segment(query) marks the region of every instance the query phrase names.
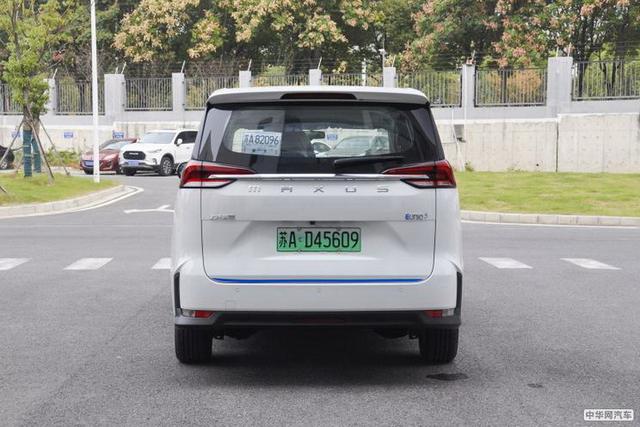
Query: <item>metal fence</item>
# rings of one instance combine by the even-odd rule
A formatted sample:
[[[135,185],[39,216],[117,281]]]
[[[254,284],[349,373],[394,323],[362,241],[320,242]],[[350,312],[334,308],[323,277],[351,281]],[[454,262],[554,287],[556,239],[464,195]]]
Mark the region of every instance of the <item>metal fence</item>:
[[[22,107],[16,103],[12,95],[12,90],[8,84],[0,84],[0,113],[5,114],[22,114]]]
[[[127,78],[125,81],[125,111],[169,111],[173,109],[172,94],[172,78]]]
[[[211,93],[218,89],[227,88],[237,88],[239,85],[239,80],[237,75],[233,76],[222,76],[200,77],[195,77],[185,78],[185,109],[190,110],[198,110],[202,109]]]
[[[62,80],[56,82],[55,86],[56,90],[56,94],[55,101],[56,101],[55,110],[57,114],[66,115],[83,115],[92,113],[92,86],[91,82],[81,81],[74,81]],[[100,113],[104,113],[104,81],[98,81],[98,107]]]
[[[322,75],[322,85],[339,86],[382,86],[382,74],[345,73],[330,73]]]
[[[253,76],[251,82],[252,86],[258,87],[273,86],[289,86],[306,85],[309,83],[308,74],[292,74],[290,75],[261,75]]]
[[[572,98],[577,101],[588,100],[631,99],[640,98],[640,61],[633,61],[614,60],[608,61],[587,62],[586,61],[574,63],[572,77]]]
[[[545,105],[546,101],[547,75],[545,68],[531,68],[529,69],[477,69],[475,75],[475,106],[526,106]]]
[[[399,74],[397,77],[397,86],[404,88],[412,88],[420,90],[426,94],[432,106],[437,107],[459,107],[461,104],[461,74],[460,70],[451,70],[449,71],[429,71],[417,73],[405,74]]]

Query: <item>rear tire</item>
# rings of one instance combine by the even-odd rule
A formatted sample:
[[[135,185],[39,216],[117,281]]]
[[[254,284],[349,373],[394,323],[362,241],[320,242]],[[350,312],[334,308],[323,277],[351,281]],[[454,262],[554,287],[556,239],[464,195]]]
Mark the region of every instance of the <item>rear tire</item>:
[[[459,328],[449,329],[425,328],[419,336],[419,347],[421,356],[426,363],[433,364],[444,364],[452,362],[457,355],[459,336]]]
[[[125,175],[128,176],[132,176],[136,174],[136,170],[135,169],[131,169],[127,168],[128,169],[123,169]]]
[[[175,326],[175,351],[177,359],[182,363],[189,364],[205,363],[211,360],[212,339],[213,335],[209,329],[195,327]]]
[[[83,169],[84,173],[88,175],[89,175],[93,174],[93,170],[87,169]]]

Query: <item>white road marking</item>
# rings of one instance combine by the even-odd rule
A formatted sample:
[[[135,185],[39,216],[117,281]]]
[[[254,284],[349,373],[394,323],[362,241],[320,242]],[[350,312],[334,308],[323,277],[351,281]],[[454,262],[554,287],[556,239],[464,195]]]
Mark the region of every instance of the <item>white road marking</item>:
[[[29,259],[27,258],[0,258],[0,271],[2,271],[9,270],[29,261]]]
[[[164,212],[173,213],[174,211],[173,209],[169,209],[170,205],[163,205],[159,207],[154,209],[130,209],[122,211],[126,214],[135,213],[157,212]]]
[[[573,264],[586,269],[594,269],[615,270],[619,270],[619,268],[591,259],[581,258],[562,258],[562,260],[566,261]]]
[[[157,263],[151,268],[155,270],[159,270],[170,269],[171,267],[171,258],[162,258],[157,261]]]
[[[96,270],[102,267],[111,261],[114,258],[82,258],[73,263],[65,268],[65,270]]]
[[[7,219],[27,217],[32,217],[63,214],[79,212],[95,209],[110,205],[117,202],[142,192],[145,190],[138,187],[126,185],[128,186],[126,187],[131,189],[131,191],[124,194],[108,201],[86,206],[81,208],[73,208],[52,212],[44,212],[32,214],[18,215],[7,216],[3,216],[2,219]]]
[[[532,267],[516,260],[511,258],[501,258],[483,257],[479,257],[479,259],[499,269],[531,269]]]

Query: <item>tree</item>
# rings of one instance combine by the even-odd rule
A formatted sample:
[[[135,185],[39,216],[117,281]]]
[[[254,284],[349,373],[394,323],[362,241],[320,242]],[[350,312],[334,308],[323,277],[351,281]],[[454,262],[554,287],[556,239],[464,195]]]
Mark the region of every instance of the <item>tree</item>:
[[[403,68],[413,70],[427,66],[435,68],[452,68],[458,66],[473,55],[480,58],[489,53],[492,42],[497,41],[500,35],[497,26],[490,22],[495,12],[497,0],[426,0],[419,11],[413,15],[415,38],[407,47],[403,56]]]
[[[115,38],[114,46],[133,62],[178,60],[212,58],[215,54],[266,60],[267,63],[287,64],[291,70],[315,65],[320,57],[354,62],[377,53],[374,46],[377,40],[376,23],[381,22],[379,5],[383,1],[353,0],[315,0],[293,1],[251,0],[183,0],[168,2],[161,0],[142,0],[132,13],[125,15],[121,28]]]
[[[52,54],[61,44],[70,40],[73,29],[69,27],[66,17],[67,13],[74,10],[75,4],[68,0],[48,0],[44,1],[30,0],[3,0],[0,4],[0,30],[1,42],[7,49],[8,57],[4,65],[3,76],[13,92],[14,98],[23,108],[24,122],[23,131],[24,171],[26,176],[31,175],[31,149],[34,148],[35,155],[34,159],[36,171],[39,171],[40,154],[31,133],[33,124],[38,123],[48,98],[48,86],[45,80],[52,58]]]

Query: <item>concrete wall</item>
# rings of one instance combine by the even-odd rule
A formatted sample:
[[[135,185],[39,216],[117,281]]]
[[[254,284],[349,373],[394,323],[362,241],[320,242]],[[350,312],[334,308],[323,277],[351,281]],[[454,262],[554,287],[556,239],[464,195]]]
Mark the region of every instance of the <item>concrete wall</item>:
[[[488,171],[522,170],[529,171],[594,172],[640,173],[640,113],[628,113],[626,114],[603,114],[559,115],[557,119],[505,120],[468,120],[464,126],[463,142],[459,142],[457,148],[453,138],[452,121],[437,121],[447,158],[455,165],[467,163],[477,170]],[[454,124],[463,124],[454,120]]]

